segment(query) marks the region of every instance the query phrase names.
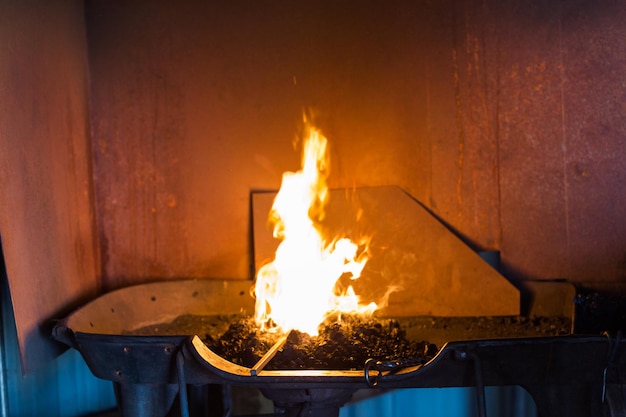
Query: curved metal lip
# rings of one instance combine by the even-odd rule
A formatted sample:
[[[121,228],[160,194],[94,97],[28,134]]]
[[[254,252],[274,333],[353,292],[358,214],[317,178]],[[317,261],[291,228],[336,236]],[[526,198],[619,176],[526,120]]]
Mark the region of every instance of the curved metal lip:
[[[85,304],[57,323],[58,327],[64,327],[76,333],[80,332],[90,334],[117,335],[149,324],[166,322],[183,314],[215,315],[220,314],[236,314],[244,312],[250,314],[254,308],[254,301],[249,295],[250,281],[244,280],[194,279],[182,279],[165,280],[133,285],[108,292]]]
[[[306,370],[299,369],[269,370],[263,369],[254,374],[252,368],[239,365],[229,361],[214,352],[197,336],[193,336],[189,340],[184,353],[189,355],[206,371],[222,379],[234,383],[250,385],[277,384],[297,385],[302,384],[309,386],[316,384],[357,385],[365,388],[368,386],[363,369],[329,370],[322,369]],[[437,355],[426,364],[407,367],[393,373],[394,377],[400,377],[413,374],[423,368],[439,360],[442,349]],[[374,371],[377,375],[384,376],[391,375],[391,373]]]
[[[461,370],[465,368],[473,353],[498,351],[502,354],[514,354],[515,349],[546,348],[553,346],[561,350],[583,343],[591,343],[603,346],[606,342],[603,337],[592,335],[563,335],[557,336],[489,339],[481,339],[465,341],[451,341],[444,344],[433,358],[424,364],[405,367],[393,372],[378,372],[373,376],[386,386],[396,384],[400,386],[407,380],[414,381],[423,380],[426,387],[433,376],[440,372],[440,368]],[[358,388],[373,388],[368,382],[364,369],[356,370],[262,370],[255,375],[251,374],[251,368],[235,364],[223,358],[208,348],[198,336],[193,336],[186,343],[183,350],[185,356],[189,355],[203,369],[212,376],[236,384],[263,386],[269,384],[288,386],[312,386],[319,385],[346,386]],[[444,381],[435,385],[448,386]],[[464,386],[454,383],[449,386]],[[440,380],[439,375],[433,379]]]

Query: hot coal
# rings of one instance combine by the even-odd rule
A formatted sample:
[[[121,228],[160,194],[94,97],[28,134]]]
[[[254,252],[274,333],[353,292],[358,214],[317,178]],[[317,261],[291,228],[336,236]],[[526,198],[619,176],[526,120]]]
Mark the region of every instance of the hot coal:
[[[333,370],[362,369],[367,359],[386,360],[409,359],[423,359],[424,363],[436,354],[437,347],[425,341],[411,341],[406,338],[406,333],[396,320],[364,318],[344,314],[339,321],[326,322],[319,326],[319,335],[314,336],[295,330],[290,332],[286,342],[265,369],[328,369]],[[208,335],[203,339],[209,348],[221,356],[242,366],[251,367],[277,342],[281,335],[259,331],[251,318],[243,317],[236,322],[218,339]]]
[[[343,315],[339,322],[336,318],[321,325],[319,335],[315,337],[296,331],[291,332],[286,343],[265,369],[363,369],[366,359],[389,360],[407,359],[425,361],[436,355],[437,347],[449,341],[494,338],[553,336],[571,333],[571,319],[562,317],[434,317],[426,316],[389,319],[375,318],[366,319],[354,316]],[[211,350],[233,363],[251,368],[282,336],[276,333],[260,332],[251,317],[238,315],[182,315],[170,322],[146,326],[126,333],[132,335],[198,335]]]

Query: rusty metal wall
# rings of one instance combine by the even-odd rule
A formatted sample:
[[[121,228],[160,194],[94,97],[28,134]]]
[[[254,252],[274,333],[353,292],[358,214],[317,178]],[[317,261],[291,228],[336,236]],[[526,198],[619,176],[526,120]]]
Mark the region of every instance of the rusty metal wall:
[[[59,2],[2,0],[0,4],[0,234],[15,316],[23,368],[26,372],[40,367],[58,354],[60,345],[54,345],[50,336],[52,322],[96,295],[99,288],[99,269],[94,227],[94,203],[92,198],[91,155],[88,132],[88,75],[83,3],[77,1]]]
[[[501,24],[502,36],[510,41],[500,48],[499,153],[501,180],[502,253],[511,272],[525,277],[538,278],[560,277],[580,281],[613,281],[626,279],[626,225],[624,214],[626,174],[626,148],[624,142],[626,123],[624,108],[626,97],[626,46],[621,40],[626,32],[620,22],[626,15],[626,4],[620,1],[570,2],[564,1],[546,5],[540,2],[511,7],[499,13],[508,24]]]
[[[625,101],[626,83],[626,7],[622,1],[488,1],[315,2],[286,4],[267,2],[117,2],[93,0],[86,3],[92,86],[92,119],[99,232],[106,285],[111,288],[154,278],[193,277],[250,278],[250,190],[279,188],[281,172],[298,169],[298,154],[291,148],[303,107],[313,107],[332,147],[332,187],[396,184],[413,194],[476,249],[500,250],[505,273],[512,279],[568,278],[577,281],[613,281],[626,279],[626,192]]]

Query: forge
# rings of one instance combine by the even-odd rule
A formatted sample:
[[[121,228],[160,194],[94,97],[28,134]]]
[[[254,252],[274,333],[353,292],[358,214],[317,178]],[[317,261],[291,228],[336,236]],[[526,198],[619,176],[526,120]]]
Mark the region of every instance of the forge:
[[[626,7],[613,0],[508,0],[251,2],[66,0],[7,0],[0,2],[0,240],[4,273],[3,306],[4,366],[0,378],[8,415],[83,415],[115,407],[112,384],[123,416],[216,417],[195,409],[199,402],[228,411],[232,396],[246,389],[265,392],[276,415],[333,417],[360,398],[403,388],[470,387],[484,417],[484,387],[519,385],[533,398],[540,416],[626,415],[622,332],[626,327],[626,223],[624,219],[626,172],[626,80]],[[236,363],[216,353],[195,329],[166,332],[163,326],[187,315],[223,320],[230,315],[256,315],[252,278],[277,249],[266,214],[284,173],[293,170],[303,112],[332,142],[327,183],[330,201],[320,227],[355,239],[358,257],[370,257],[358,276],[338,276],[343,297],[351,287],[365,307],[377,303],[376,320],[397,320],[409,341],[425,340],[437,348],[427,356],[368,358],[338,369],[277,369],[272,366],[287,345],[274,344],[252,365]],[[311,293],[292,299],[297,311],[314,310]],[[505,390],[496,389],[495,402],[512,411]],[[265,316],[259,321],[272,330],[290,327]],[[84,360],[103,383],[83,368],[79,376],[72,375]],[[155,329],[149,336],[132,333],[148,325]]]
[[[229,317],[254,314],[254,301],[250,294],[252,282],[237,280],[175,280],[137,285],[110,292],[87,304],[57,324],[53,333],[56,339],[80,351],[89,367],[97,377],[113,381],[119,394],[119,404],[123,417],[166,416],[177,397],[183,415],[188,415],[188,387],[213,385],[255,387],[274,402],[275,415],[327,417],[338,415],[339,409],[358,391],[418,387],[475,387],[481,416],[485,416],[484,387],[494,385],[521,385],[532,395],[542,416],[586,415],[596,407],[593,398],[606,390],[607,349],[621,352],[623,345],[607,336],[593,336],[574,333],[573,288],[566,283],[541,283],[535,287],[536,300],[550,299],[549,308],[537,301],[533,311],[527,316],[520,314],[520,296],[516,288],[413,199],[395,186],[333,191],[327,221],[329,225],[340,224],[345,233],[358,226],[380,230],[372,239],[371,275],[363,269],[363,297],[376,297],[398,278],[407,289],[375,313],[379,317],[397,319],[409,338],[431,341],[437,349],[425,356],[365,360],[359,366],[342,369],[270,369],[266,367],[282,344],[252,367],[239,365],[215,353],[202,339],[202,329],[178,331],[165,325],[179,317],[191,315],[218,319],[208,326],[227,328]],[[255,254],[257,259],[265,256],[272,246],[265,220],[255,221]],[[272,194],[253,194],[254,213],[266,213]],[[368,214],[355,223],[348,220],[355,204]],[[132,333],[141,328],[152,328],[148,334]],[[560,304],[554,293],[561,293]]]

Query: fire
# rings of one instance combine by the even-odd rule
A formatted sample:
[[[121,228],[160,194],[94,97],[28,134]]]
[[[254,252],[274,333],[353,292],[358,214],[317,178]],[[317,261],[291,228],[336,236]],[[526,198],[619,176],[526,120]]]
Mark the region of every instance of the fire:
[[[329,170],[329,159],[327,155],[327,138],[317,129],[308,125],[306,138],[303,144],[301,171],[284,173],[280,190],[275,198],[269,218],[274,224],[274,237],[281,240],[273,261],[260,268],[257,274],[254,292],[256,298],[255,319],[258,326],[264,330],[286,332],[294,329],[317,336],[319,325],[331,314],[351,313],[372,314],[377,307],[375,303],[361,305],[351,285],[341,294],[337,285],[340,278],[346,274],[352,279],[358,279],[368,259],[367,250],[367,239],[357,243],[345,237],[337,238],[327,241],[323,236],[318,226],[324,215],[324,210],[329,195],[326,180]]]

